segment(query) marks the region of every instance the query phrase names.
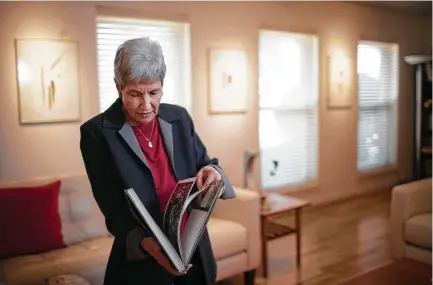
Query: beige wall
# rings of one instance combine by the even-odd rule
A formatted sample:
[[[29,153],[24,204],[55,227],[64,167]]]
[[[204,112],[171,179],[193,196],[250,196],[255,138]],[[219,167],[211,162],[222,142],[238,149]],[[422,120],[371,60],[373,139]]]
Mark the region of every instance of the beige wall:
[[[191,23],[191,36],[193,84],[193,114],[197,128],[211,154],[218,157],[234,184],[242,184],[242,159],[244,150],[257,150],[257,78],[258,30],[263,27],[298,32],[317,33],[320,41],[320,84],[319,187],[310,190],[299,192],[299,196],[308,196],[316,202],[376,189],[393,183],[398,179],[406,179],[410,173],[411,145],[412,95],[411,68],[404,64],[402,56],[412,53],[426,52],[431,45],[431,19],[419,19],[415,17],[343,3],[273,3],[269,2],[237,3],[203,3],[191,2],[186,4],[178,2],[140,3],[100,3],[96,5],[122,8],[117,13],[173,19],[185,19]],[[0,180],[29,178],[49,175],[78,173],[83,171],[79,147],[79,123],[20,126],[18,121],[17,92],[14,41],[16,37],[61,37],[77,40],[79,44],[79,57],[83,122],[98,112],[95,28],[95,17],[99,10],[95,4],[79,2],[71,3],[4,3],[0,3],[0,103]],[[359,39],[365,39],[396,42],[400,44],[400,85],[399,166],[396,172],[367,177],[359,177],[356,170],[356,144],[357,112],[356,105],[350,110],[328,110],[325,105],[326,77],[325,63],[327,54],[339,49],[354,58],[356,54],[356,44]],[[206,49],[214,46],[245,48],[249,56],[252,82],[248,113],[244,115],[209,116],[206,109]],[[354,88],[353,97],[356,103],[356,88]],[[356,77],[352,83],[356,86]]]

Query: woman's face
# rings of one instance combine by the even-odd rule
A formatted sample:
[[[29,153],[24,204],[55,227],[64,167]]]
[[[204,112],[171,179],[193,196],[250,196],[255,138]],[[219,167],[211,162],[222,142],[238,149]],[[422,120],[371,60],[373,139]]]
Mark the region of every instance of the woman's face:
[[[162,96],[162,86],[161,81],[150,81],[143,83],[128,83],[120,90],[119,86],[116,87],[121,94],[121,99],[127,115],[127,119],[130,124],[134,125],[149,124],[156,117]]]

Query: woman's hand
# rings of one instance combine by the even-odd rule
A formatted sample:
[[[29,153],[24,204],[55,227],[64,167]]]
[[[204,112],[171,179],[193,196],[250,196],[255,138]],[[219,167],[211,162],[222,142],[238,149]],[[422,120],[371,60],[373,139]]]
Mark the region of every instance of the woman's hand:
[[[141,243],[141,247],[151,255],[152,255],[159,264],[164,267],[167,271],[173,275],[179,276],[187,274],[188,270],[192,267],[192,264],[189,264],[185,271],[181,273],[178,272],[171,264],[169,260],[165,255],[159,245],[153,238],[149,237],[145,238],[143,238]]]
[[[196,176],[196,181],[198,189],[201,189],[208,186],[215,180],[221,180],[221,176],[220,174],[214,167],[210,166],[205,166],[200,170]]]

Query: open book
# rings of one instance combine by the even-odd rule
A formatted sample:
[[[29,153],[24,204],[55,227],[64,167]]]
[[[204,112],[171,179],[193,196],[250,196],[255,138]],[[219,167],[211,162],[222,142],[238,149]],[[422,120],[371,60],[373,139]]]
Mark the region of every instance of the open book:
[[[188,178],[178,182],[170,198],[164,213],[163,224],[163,228],[161,228],[152,217],[141,201],[134,189],[127,189],[126,194],[133,207],[134,211],[142,226],[151,232],[160,245],[175,268],[179,272],[184,272],[188,265],[207,225],[208,220],[216,202],[224,188],[223,181],[214,181],[209,185],[192,193],[196,178]],[[189,206],[191,210],[185,227],[181,234],[181,220]]]

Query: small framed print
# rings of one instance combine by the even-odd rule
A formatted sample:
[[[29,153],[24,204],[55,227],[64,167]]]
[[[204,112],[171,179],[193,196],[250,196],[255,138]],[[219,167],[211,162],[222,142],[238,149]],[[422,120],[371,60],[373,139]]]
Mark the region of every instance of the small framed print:
[[[337,56],[328,56],[328,75],[329,73],[328,81],[327,104],[328,108],[333,109],[346,109],[351,108],[352,102],[352,62],[350,58],[346,56],[339,55]]]
[[[209,49],[209,95],[208,100],[209,112],[212,114],[224,114],[245,113],[247,108],[248,86],[247,66],[248,66],[247,56],[245,51],[237,49]]]

